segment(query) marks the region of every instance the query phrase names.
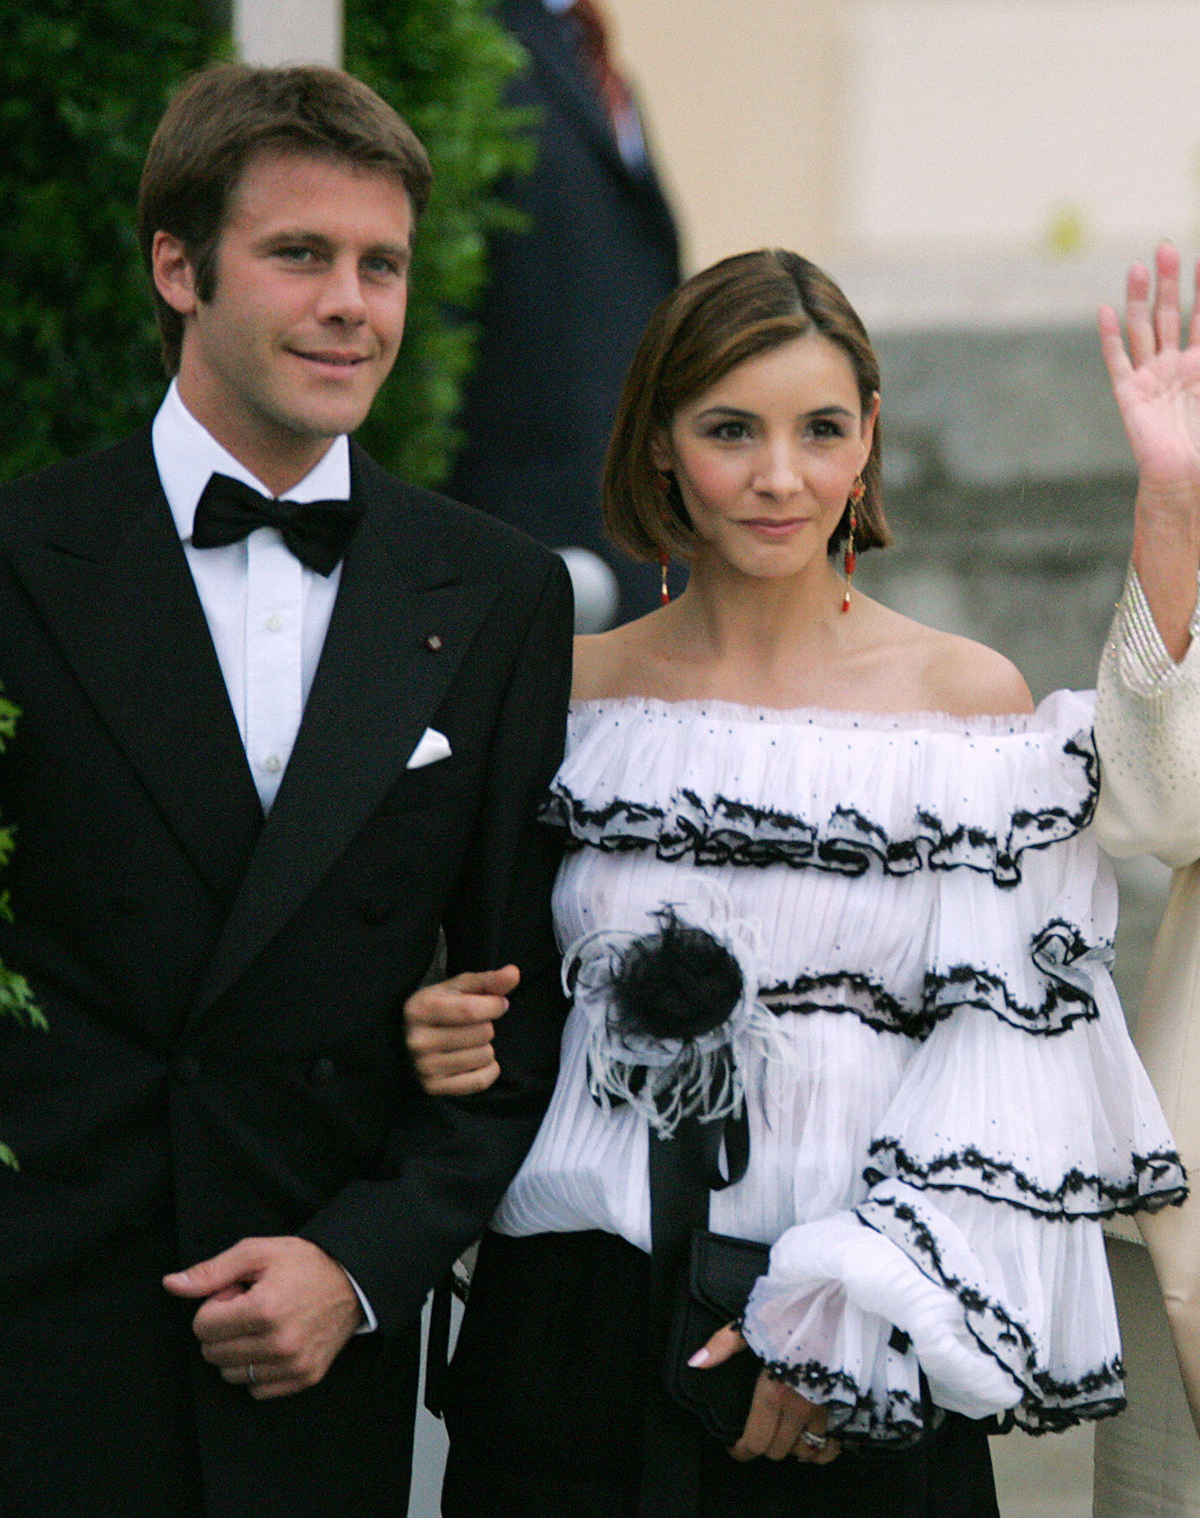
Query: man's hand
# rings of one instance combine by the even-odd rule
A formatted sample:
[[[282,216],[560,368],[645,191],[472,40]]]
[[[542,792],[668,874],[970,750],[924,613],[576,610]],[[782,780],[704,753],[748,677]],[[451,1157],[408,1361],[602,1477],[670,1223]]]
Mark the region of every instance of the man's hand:
[[[508,996],[518,983],[521,975],[515,964],[484,972],[468,972],[421,988],[406,1000],[404,1010],[406,1043],[418,1077],[427,1094],[443,1096],[461,1096],[483,1091],[492,1085],[501,1071],[493,1049],[494,1023],[508,1008]]]
[[[344,1269],[318,1246],[298,1237],[246,1238],[225,1252],[164,1278],[164,1287],[178,1297],[205,1298],[192,1322],[205,1359],[218,1368],[225,1381],[248,1386],[252,1398],[265,1399],[292,1394],[320,1382],[339,1351],[364,1321],[362,1307]]]

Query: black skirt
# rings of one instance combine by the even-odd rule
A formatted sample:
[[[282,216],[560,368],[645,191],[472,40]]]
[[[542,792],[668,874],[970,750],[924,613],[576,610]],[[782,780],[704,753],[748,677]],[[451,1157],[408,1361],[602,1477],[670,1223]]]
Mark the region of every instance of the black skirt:
[[[610,1233],[590,1232],[515,1239],[489,1233],[481,1246],[468,1306],[451,1369],[446,1409],[450,1446],[442,1503],[443,1518],[637,1518],[644,1428],[651,1384],[646,1345],[649,1325],[649,1258]],[[700,1445],[700,1518],[963,1518],[999,1518],[986,1434],[981,1426],[951,1414],[916,1450],[868,1456],[845,1452],[827,1466],[764,1459],[738,1463],[707,1437]]]

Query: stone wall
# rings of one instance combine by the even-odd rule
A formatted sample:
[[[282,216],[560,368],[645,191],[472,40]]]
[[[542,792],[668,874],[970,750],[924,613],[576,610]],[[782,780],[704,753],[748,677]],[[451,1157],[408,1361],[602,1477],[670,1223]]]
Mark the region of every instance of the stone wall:
[[[897,546],[862,557],[859,574],[863,589],[921,621],[986,642],[1011,657],[1027,678],[1036,701],[1059,687],[1090,688],[1126,568],[1135,482],[1130,458],[1092,328],[1062,326],[1022,330],[925,329],[886,333],[876,341],[883,372],[884,471],[887,507]],[[1162,909],[1167,872],[1153,860],[1134,860],[1118,865],[1123,907],[1116,974],[1128,1013],[1135,1012],[1152,936]]]

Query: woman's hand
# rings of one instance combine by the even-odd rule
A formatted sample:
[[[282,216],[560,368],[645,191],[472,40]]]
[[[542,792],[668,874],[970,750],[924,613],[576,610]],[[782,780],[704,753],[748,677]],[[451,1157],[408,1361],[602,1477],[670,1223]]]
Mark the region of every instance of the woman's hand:
[[[1140,474],[1135,517],[1133,561],[1168,651],[1178,661],[1190,644],[1189,621],[1195,604],[1200,553],[1200,269],[1198,265],[1191,320],[1184,345],[1180,295],[1180,262],[1177,250],[1164,242],[1156,251],[1153,303],[1150,272],[1140,263],[1130,267],[1126,293],[1127,348],[1113,307],[1102,305],[1098,315],[1101,343],[1113,390]]]
[[[743,1433],[729,1452],[735,1459],[746,1461],[763,1455],[776,1461],[789,1455],[808,1463],[827,1464],[837,1457],[841,1449],[838,1440],[826,1436],[827,1412],[823,1406],[808,1401],[783,1383],[771,1377],[764,1368],[760,1373]],[[747,1348],[746,1341],[732,1324],[716,1332],[688,1363],[695,1368],[708,1369],[716,1367]]]
[[[1122,340],[1120,322],[1112,306],[1102,305],[1099,310],[1101,344],[1116,398],[1143,482],[1169,488],[1200,482],[1200,300],[1195,301],[1186,343],[1182,348],[1183,322],[1180,304],[1180,259],[1177,251],[1165,242],[1156,249],[1156,285],[1151,306],[1151,274],[1142,264],[1134,264],[1129,271],[1126,292],[1126,321],[1128,349]],[[1196,277],[1200,288],[1200,264]]]
[[[520,971],[514,964],[486,972],[465,972],[447,980],[424,986],[407,999],[404,1009],[406,1043],[421,1085],[430,1095],[461,1096],[483,1091],[492,1085],[501,1071],[493,1050],[494,1023],[508,1008],[508,996],[520,981]]]

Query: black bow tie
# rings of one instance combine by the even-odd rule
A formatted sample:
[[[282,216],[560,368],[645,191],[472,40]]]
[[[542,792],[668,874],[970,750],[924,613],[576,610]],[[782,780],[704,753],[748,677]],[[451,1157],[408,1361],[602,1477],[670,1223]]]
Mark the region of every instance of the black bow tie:
[[[269,498],[238,480],[215,472],[207,483],[197,505],[191,543],[198,548],[224,546],[241,540],[258,527],[271,526],[279,531],[287,548],[302,564],[327,577],[340,561],[362,514],[362,508],[351,500],[325,500],[306,502]]]

